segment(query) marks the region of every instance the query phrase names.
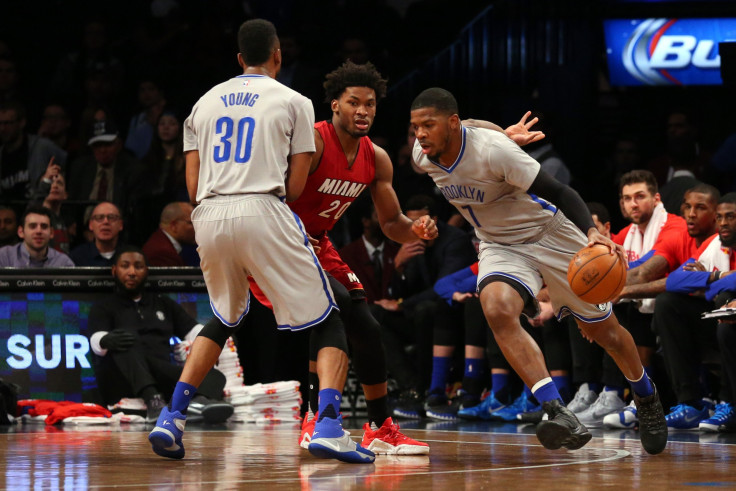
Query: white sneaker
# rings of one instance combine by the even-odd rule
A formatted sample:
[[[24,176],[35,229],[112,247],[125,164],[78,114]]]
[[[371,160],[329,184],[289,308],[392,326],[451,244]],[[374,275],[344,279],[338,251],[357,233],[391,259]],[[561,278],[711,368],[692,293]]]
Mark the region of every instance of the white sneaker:
[[[580,422],[586,426],[592,428],[602,427],[604,416],[614,413],[617,413],[625,407],[625,403],[618,395],[615,391],[602,391],[597,399],[588,409],[576,414]]]
[[[638,422],[637,410],[635,402],[632,399],[632,402],[620,412],[607,415],[603,418],[603,425],[608,428],[614,428],[627,429],[634,428]]]
[[[574,413],[579,413],[585,410],[595,402],[598,396],[594,391],[590,390],[588,384],[585,383],[580,386],[573,399],[567,406],[568,409]]]

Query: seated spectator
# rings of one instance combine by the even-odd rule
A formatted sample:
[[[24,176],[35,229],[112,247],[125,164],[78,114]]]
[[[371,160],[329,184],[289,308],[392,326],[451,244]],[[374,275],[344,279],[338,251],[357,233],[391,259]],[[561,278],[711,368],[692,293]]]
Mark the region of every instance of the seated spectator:
[[[70,254],[70,245],[73,241],[73,236],[77,229],[72,216],[62,215],[62,204],[67,200],[66,181],[62,174],[59,174],[54,177],[48,194],[42,202],[42,206],[48,209],[52,212],[52,237],[51,246],[55,249],[66,254]]]
[[[66,160],[67,153],[58,147],[48,139],[35,135],[28,134],[26,130],[27,121],[25,108],[18,102],[9,102],[0,106],[0,173],[0,198],[5,201],[14,200],[27,200],[35,196],[45,196],[48,192],[52,177],[59,173]]]
[[[400,247],[394,242],[386,238],[381,229],[376,212],[372,204],[366,204],[360,209],[363,228],[363,233],[360,238],[348,244],[339,250],[339,254],[361,281],[366,294],[366,299],[369,304],[374,304],[376,300],[391,298],[389,288],[394,269],[394,259]]]
[[[80,141],[71,135],[71,119],[67,110],[62,104],[56,103],[50,103],[44,107],[42,115],[42,120],[37,133],[41,137],[47,138],[60,148],[68,153],[68,159],[77,154],[80,149]]]
[[[23,241],[15,245],[10,245],[0,248],[0,267],[32,268],[67,267],[74,267],[74,263],[67,255],[50,248],[49,244],[52,236],[52,230],[51,226],[52,214],[48,209],[41,207],[30,207],[22,217],[22,225],[18,229],[18,234]]]
[[[17,244],[20,240],[18,233],[17,215],[14,209],[10,207],[0,205],[0,247]]]
[[[143,250],[149,260],[150,266],[194,266],[197,264],[188,264],[182,254],[182,244],[195,244],[195,236],[191,218],[193,207],[190,203],[182,202],[175,202],[167,205],[161,213],[160,226],[152,235],[143,246]]]
[[[147,406],[147,421],[155,422],[181,375],[183,367],[172,361],[171,337],[175,337],[192,342],[202,327],[179,305],[167,296],[145,291],[145,284],[148,274],[148,266],[143,252],[135,246],[127,246],[120,249],[113,262],[112,273],[116,285],[115,291],[92,306],[89,315],[90,345],[94,354],[95,370],[99,389],[106,404],[112,405],[124,397],[143,398]],[[190,417],[201,415],[205,422],[220,424],[232,415],[234,407],[221,401],[226,379],[222,372],[212,369],[205,377],[188,409]],[[184,361],[187,356],[176,355]]]
[[[92,233],[94,239],[90,242],[82,244],[73,249],[71,253],[72,259],[77,266],[111,266],[113,257],[118,249],[122,246],[120,242],[120,234],[123,229],[123,220],[119,208],[111,202],[105,202],[98,204],[93,210],[89,222],[89,229]]]
[[[139,113],[131,118],[127,136],[125,143],[125,148],[133,153],[138,159],[142,159],[148,152],[153,138],[155,128],[161,115],[166,102],[163,92],[157,83],[149,79],[141,81],[138,87],[138,100],[143,110]]]

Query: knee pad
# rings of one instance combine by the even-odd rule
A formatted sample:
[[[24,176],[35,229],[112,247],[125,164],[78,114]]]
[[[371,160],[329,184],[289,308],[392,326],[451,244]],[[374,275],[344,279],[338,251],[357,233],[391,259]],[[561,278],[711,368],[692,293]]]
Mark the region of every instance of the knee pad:
[[[347,341],[343,324],[337,312],[333,309],[325,320],[318,324],[312,327],[312,332],[310,336],[310,356],[317,353],[322,349],[328,347],[333,347],[341,350],[347,353],[348,349]]]
[[[223,348],[228,338],[236,332],[240,324],[233,328],[227,326],[216,317],[214,317],[208,321],[201,330],[198,336],[202,336],[210,339],[216,343],[222,348]]]

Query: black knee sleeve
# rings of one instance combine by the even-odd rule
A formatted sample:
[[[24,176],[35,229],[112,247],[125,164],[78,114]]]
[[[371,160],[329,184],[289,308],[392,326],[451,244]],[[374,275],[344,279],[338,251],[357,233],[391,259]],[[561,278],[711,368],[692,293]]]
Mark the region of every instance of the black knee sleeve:
[[[310,336],[310,358],[313,353],[318,353],[322,348],[333,347],[339,349],[347,353],[348,349],[347,341],[343,324],[337,311],[333,309],[325,320],[318,324],[312,327],[312,332]]]
[[[336,302],[340,311],[343,323],[347,323],[347,316],[348,316],[352,306],[352,302],[350,293],[343,284],[342,284],[336,279],[328,273],[327,276],[329,282]]]
[[[233,328],[227,326],[216,317],[214,317],[208,321],[198,335],[208,338],[217,343],[222,349],[228,338],[236,332],[240,324]]]
[[[345,324],[345,328],[351,351],[352,360],[360,383],[367,385],[373,385],[385,382],[387,378],[386,361],[384,349],[380,334],[380,326],[371,313],[365,300],[352,301],[350,315]]]
[[[474,298],[467,301],[464,306],[465,345],[474,346],[485,347],[489,331],[489,327],[481,307],[479,299]]]

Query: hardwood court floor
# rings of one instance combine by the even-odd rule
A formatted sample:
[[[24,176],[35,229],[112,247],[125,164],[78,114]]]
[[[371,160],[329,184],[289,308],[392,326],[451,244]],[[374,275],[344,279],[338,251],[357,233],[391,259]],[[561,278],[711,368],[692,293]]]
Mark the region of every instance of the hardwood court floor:
[[[260,425],[231,423],[217,428],[189,425],[185,434],[186,458],[180,461],[161,458],[152,453],[146,437],[151,426],[135,425],[108,428],[94,427],[45,427],[38,425],[6,427],[0,435],[0,486],[5,489],[92,489],[107,488],[188,490],[205,489],[397,490],[402,489],[420,490],[531,489],[710,489],[714,487],[736,488],[736,435],[705,435],[694,432],[672,433],[666,452],[657,456],[648,456],[641,448],[635,431],[596,431],[592,442],[578,451],[548,451],[540,446],[533,433],[533,428],[495,423],[414,423],[415,428],[402,427],[406,434],[431,444],[430,456],[379,456],[373,465],[353,465],[315,458],[296,445],[299,432],[298,425]],[[357,429],[359,421],[345,423]],[[354,428],[352,434],[357,437],[363,432]]]

